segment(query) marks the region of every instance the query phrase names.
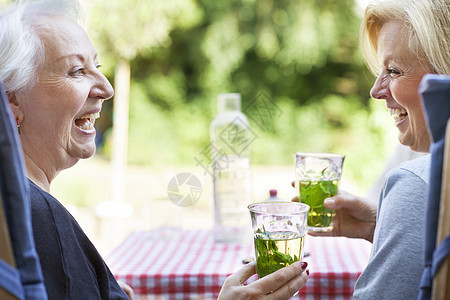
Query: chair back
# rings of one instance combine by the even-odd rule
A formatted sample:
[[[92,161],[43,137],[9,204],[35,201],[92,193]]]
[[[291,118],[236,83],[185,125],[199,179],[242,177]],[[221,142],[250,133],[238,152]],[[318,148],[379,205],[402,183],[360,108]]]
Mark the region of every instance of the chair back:
[[[450,131],[449,127],[450,109],[450,76],[427,74],[423,78],[419,88],[429,131],[432,138],[430,149],[431,157],[430,182],[426,214],[425,235],[425,268],[422,277],[418,299],[446,300],[450,294],[450,215]]]
[[[3,260],[3,264],[6,263],[5,268],[14,268],[16,266],[10,237],[8,224],[7,223],[5,214],[4,210],[4,206],[2,197],[0,192],[0,260]],[[19,298],[12,294],[7,290],[0,284],[0,299],[9,300],[15,300]]]
[[[48,299],[43,281],[43,277],[38,256],[36,251],[32,232],[31,219],[31,206],[29,194],[28,180],[25,176],[25,166],[20,141],[15,123],[7,97],[0,82],[0,205],[0,299]]]

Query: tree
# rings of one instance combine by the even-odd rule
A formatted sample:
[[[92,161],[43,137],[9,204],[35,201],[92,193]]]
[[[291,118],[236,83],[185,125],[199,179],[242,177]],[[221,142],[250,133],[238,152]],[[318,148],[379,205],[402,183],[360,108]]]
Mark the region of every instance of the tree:
[[[112,197],[121,200],[125,194],[125,172],[127,157],[128,133],[128,118],[130,75],[130,66],[129,61],[135,58],[137,54],[143,51],[151,51],[152,47],[159,46],[166,41],[173,26],[178,25],[188,26],[194,21],[196,13],[196,5],[190,1],[141,1],[131,0],[127,1],[118,0],[106,1],[95,1],[89,2],[88,12],[90,12],[88,17],[90,28],[96,28],[93,35],[100,45],[108,47],[107,53],[118,62],[115,75],[115,85],[116,94],[114,98],[112,164],[113,170]]]
[[[375,175],[374,168],[383,158],[385,137],[383,121],[372,122],[375,106],[369,102],[370,77],[360,55],[358,35],[360,19],[356,13],[353,0],[305,0],[299,1],[277,0],[232,0],[224,1],[202,0],[195,2],[188,0],[166,1],[117,1],[95,0],[89,10],[93,11],[91,25],[94,30],[94,40],[98,41],[108,65],[113,65],[123,57],[131,66],[130,140],[129,161],[134,163],[165,164],[193,163],[193,159],[208,143],[208,125],[216,113],[215,99],[220,92],[238,92],[242,94],[243,107],[249,106],[261,91],[282,110],[282,116],[275,119],[270,127],[260,128],[251,120],[253,128],[258,128],[259,138],[252,147],[252,162],[257,163],[291,163],[291,152],[303,149],[340,152],[357,151],[357,161],[347,160],[356,177],[370,178],[369,173]],[[358,138],[369,146],[360,150]],[[104,69],[113,78],[113,69]]]

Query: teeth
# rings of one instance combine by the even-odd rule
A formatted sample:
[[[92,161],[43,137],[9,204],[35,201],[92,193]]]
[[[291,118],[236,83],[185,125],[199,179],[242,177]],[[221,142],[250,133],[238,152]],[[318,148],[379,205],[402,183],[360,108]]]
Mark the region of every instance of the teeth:
[[[84,124],[81,126],[79,126],[80,128],[86,130],[90,130],[94,128],[94,124],[89,122],[86,123],[88,124]]]
[[[86,121],[82,124],[80,125],[76,125],[80,128],[84,130],[91,130],[94,128],[95,120],[96,119],[100,117],[100,113],[98,111],[97,113],[89,114],[84,115],[79,118],[80,120],[84,120]]]
[[[407,115],[407,111],[403,108],[390,108],[389,111],[390,116],[391,116],[394,118],[395,122],[399,122],[404,119],[405,119]]]
[[[91,114],[87,114],[80,117],[80,119],[96,119],[100,117],[100,113],[98,111],[97,113]]]

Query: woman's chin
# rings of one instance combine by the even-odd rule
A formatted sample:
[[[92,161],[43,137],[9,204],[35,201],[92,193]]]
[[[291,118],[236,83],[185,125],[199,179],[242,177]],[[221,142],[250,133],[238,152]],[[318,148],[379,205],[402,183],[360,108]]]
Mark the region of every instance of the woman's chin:
[[[86,144],[79,144],[72,148],[69,152],[73,158],[74,157],[78,159],[86,159],[91,157],[95,154],[96,148],[95,142],[93,140],[93,142]]]
[[[403,136],[399,136],[399,142],[403,145],[408,147],[413,151],[418,152],[425,153],[429,152],[430,142],[428,139],[424,139],[423,141],[417,142],[412,141],[409,139],[405,139],[401,137]]]
[[[93,144],[88,147],[87,147],[86,151],[83,151],[82,154],[81,159],[86,159],[91,157],[95,154],[96,150],[96,148],[95,141]]]
[[[400,132],[399,132],[398,136],[398,140],[403,146],[407,146],[408,147],[412,149],[410,150],[414,150],[412,148],[413,146],[411,141],[404,133]]]
[[[95,137],[95,128],[91,133],[86,133],[85,130],[81,130],[80,128],[76,127],[75,131],[72,132],[70,139],[70,147],[68,152],[74,157],[81,159],[85,159],[90,157],[94,155],[96,150]]]

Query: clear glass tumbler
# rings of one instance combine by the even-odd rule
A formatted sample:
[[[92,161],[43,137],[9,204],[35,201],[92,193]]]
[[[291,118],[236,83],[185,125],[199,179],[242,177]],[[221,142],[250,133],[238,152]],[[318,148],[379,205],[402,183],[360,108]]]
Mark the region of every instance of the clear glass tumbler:
[[[303,258],[304,246],[304,240],[306,232],[306,225],[309,206],[304,203],[280,201],[272,202],[264,201],[266,202],[254,203],[248,206],[251,217],[258,277],[261,278],[281,268],[289,265]]]
[[[324,199],[337,195],[339,184],[341,178],[345,156],[344,155],[329,153],[308,153],[296,152],[295,157],[296,189],[297,187],[299,192],[299,201],[310,206],[310,210],[308,214],[308,230],[325,232],[333,229],[333,218],[335,214],[334,210],[329,209],[324,206]]]

